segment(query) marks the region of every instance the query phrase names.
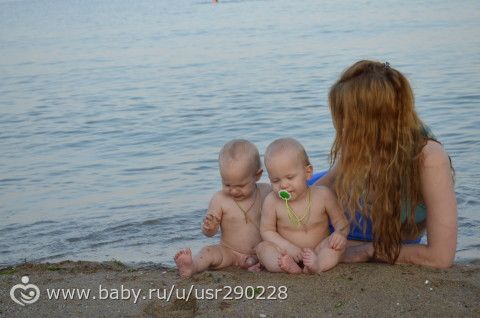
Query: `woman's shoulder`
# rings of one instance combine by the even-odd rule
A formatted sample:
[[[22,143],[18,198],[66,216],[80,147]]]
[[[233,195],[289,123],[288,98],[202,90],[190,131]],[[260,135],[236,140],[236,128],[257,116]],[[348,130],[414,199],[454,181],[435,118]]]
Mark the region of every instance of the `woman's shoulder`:
[[[334,192],[329,188],[326,186],[320,185],[316,185],[318,186],[314,186],[310,187],[311,195],[312,195],[312,199],[316,199],[324,201],[327,200],[336,200],[336,196]]]
[[[422,149],[423,161],[423,166],[427,168],[427,167],[431,167],[446,166],[450,167],[450,159],[442,144],[433,140],[428,140],[426,144]]]

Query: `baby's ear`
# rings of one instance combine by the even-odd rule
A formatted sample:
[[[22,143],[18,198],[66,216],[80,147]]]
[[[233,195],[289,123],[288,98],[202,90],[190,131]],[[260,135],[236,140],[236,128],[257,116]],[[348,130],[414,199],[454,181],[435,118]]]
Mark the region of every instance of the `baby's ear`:
[[[306,176],[307,174],[307,179],[311,179],[311,178],[313,174],[313,166],[311,165],[307,165],[305,168]]]
[[[263,173],[263,169],[260,168],[260,170],[259,168],[255,174],[255,177],[256,181],[259,181]]]

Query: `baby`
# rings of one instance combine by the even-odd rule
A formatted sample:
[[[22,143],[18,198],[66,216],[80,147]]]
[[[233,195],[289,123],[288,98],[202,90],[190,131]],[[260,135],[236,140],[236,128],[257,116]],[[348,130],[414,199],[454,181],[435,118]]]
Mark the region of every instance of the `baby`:
[[[209,269],[219,269],[233,265],[252,270],[259,270],[258,260],[253,249],[261,240],[259,227],[262,205],[265,198],[271,190],[270,184],[256,182],[261,178],[262,171],[259,153],[255,145],[248,141],[239,139],[231,141],[224,145],[219,154],[219,168],[222,181],[222,190],[216,193],[211,199],[208,210],[203,222],[202,231],[208,237],[215,235],[220,227],[221,231],[221,240],[219,245],[205,246],[192,260],[192,254],[189,248],[179,251],[174,258],[181,277],[189,277],[194,274]]]
[[[331,269],[338,263],[345,249],[349,225],[343,211],[338,204],[334,193],[326,187],[309,187],[306,181],[312,177],[313,168],[303,147],[298,141],[292,138],[284,138],[273,141],[267,148],[264,159],[273,190],[266,198],[263,207],[260,230],[263,241],[256,248],[257,255],[261,263],[271,272],[306,273],[317,273]],[[329,227],[329,219],[336,230],[330,234]]]

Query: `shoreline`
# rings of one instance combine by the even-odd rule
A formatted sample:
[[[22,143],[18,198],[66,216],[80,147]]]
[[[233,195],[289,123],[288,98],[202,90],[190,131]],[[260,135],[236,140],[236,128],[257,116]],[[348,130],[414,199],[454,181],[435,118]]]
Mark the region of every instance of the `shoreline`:
[[[0,316],[11,317],[25,317],[34,315],[40,317],[80,316],[167,317],[171,316],[188,317],[228,317],[319,316],[370,316],[374,315],[403,316],[455,316],[480,317],[480,306],[478,299],[480,292],[480,260],[467,264],[455,264],[451,269],[441,270],[409,265],[390,265],[375,263],[341,264],[321,275],[294,275],[264,272],[254,273],[236,268],[199,273],[188,279],[179,278],[175,268],[158,265],[149,265],[142,267],[129,267],[117,261],[106,262],[68,261],[53,263],[28,263],[0,269]],[[36,303],[20,306],[11,299],[9,294],[12,287],[20,282],[26,274],[29,278],[29,283],[38,286],[41,295]],[[57,289],[90,289],[90,299],[78,299],[58,300],[48,299],[48,292]],[[131,293],[128,299],[120,299],[127,296],[127,289]],[[188,302],[184,299],[189,294]],[[18,291],[13,295],[20,296]]]

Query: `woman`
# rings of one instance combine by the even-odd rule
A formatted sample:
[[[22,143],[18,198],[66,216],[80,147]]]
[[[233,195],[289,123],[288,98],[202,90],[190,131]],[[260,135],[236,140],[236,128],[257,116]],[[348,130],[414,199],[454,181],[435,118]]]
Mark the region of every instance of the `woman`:
[[[449,157],[441,145],[422,123],[415,111],[413,93],[408,81],[403,75],[388,64],[370,61],[359,61],[346,70],[332,87],[329,94],[329,103],[336,134],[331,150],[331,168],[328,174],[317,181],[317,185],[325,185],[334,189],[340,202],[348,213],[355,233],[350,239],[371,241],[366,243],[351,240],[344,261],[351,262],[374,260],[395,263],[417,264],[439,268],[449,268],[453,263],[456,249],[457,231],[457,208],[453,180],[453,170]],[[427,234],[427,244],[418,244],[419,238],[425,230]]]

